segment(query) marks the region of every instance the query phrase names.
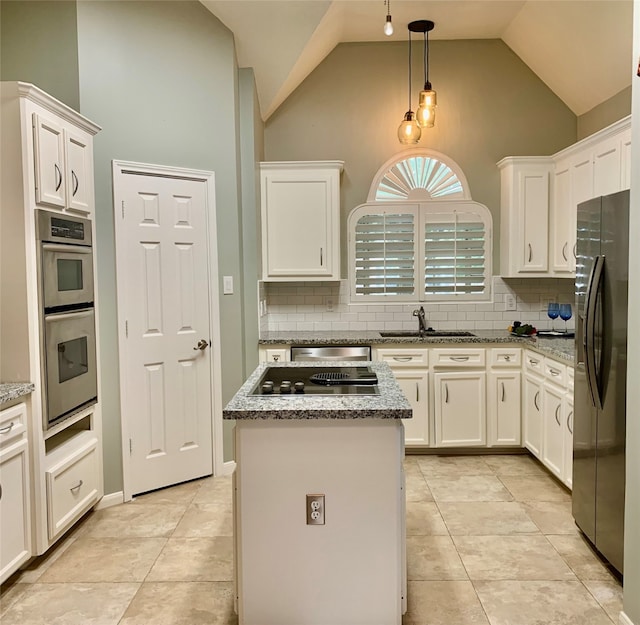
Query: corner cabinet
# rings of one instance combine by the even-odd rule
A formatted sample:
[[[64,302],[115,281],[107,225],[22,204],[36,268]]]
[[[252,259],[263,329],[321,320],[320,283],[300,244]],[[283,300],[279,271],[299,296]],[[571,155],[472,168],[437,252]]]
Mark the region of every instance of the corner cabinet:
[[[260,164],[261,190],[262,266],[262,273],[264,281],[327,281],[340,280],[340,176],[343,166],[342,161],[320,161],[316,162],[264,162]]]

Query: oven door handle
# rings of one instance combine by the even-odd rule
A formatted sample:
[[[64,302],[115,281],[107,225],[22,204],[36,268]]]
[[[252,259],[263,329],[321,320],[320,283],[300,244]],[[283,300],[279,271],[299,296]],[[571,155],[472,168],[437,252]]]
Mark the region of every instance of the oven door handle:
[[[42,249],[47,251],[56,252],[71,252],[75,254],[92,254],[92,248],[90,247],[79,245],[72,245],[53,243],[42,243]]]
[[[90,309],[82,309],[82,310],[65,313],[58,313],[49,315],[45,315],[44,319],[46,323],[51,323],[71,319],[78,319],[88,317],[94,315],[94,309],[92,308]]]

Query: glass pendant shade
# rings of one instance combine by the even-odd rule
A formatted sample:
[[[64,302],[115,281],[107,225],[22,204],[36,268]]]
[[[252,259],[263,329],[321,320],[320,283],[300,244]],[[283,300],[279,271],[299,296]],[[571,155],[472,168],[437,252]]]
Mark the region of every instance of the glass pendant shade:
[[[398,129],[398,138],[401,144],[416,144],[420,140],[421,134],[421,129],[416,120],[413,111],[408,111]]]
[[[421,128],[429,128],[434,127],[437,102],[437,95],[435,91],[431,89],[431,84],[427,83],[424,90],[421,91],[419,95],[419,105],[416,114],[416,121]]]
[[[384,26],[384,34],[387,36],[391,36],[394,32],[391,15],[387,15],[386,20]]]

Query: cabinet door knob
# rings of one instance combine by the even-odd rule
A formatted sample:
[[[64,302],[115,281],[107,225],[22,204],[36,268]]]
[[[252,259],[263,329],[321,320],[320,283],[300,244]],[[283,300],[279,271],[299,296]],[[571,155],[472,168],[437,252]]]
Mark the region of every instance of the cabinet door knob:
[[[72,169],[71,176],[72,174],[73,185],[72,196],[75,197],[79,187],[79,181],[77,176],[73,170]]]
[[[449,401],[449,395],[448,388],[448,384],[445,383],[445,403],[448,403]]]
[[[501,389],[502,393],[501,398],[501,402],[504,402],[505,400],[505,387],[504,382],[501,382]]]
[[[568,431],[569,429],[570,434],[573,434],[573,430],[571,424],[571,418],[573,415],[573,410],[569,412],[569,413],[567,416],[567,421],[566,423]]]
[[[60,189],[62,182],[62,175],[60,170],[57,164],[54,164],[55,171],[56,177],[57,182],[56,183],[55,191],[57,191]]]
[[[566,249],[568,245],[568,241],[567,243],[566,241],[562,249],[562,255],[564,260],[567,261],[568,259],[567,255],[566,254]]]
[[[450,356],[450,360],[461,362],[464,362],[469,360],[469,356]]]
[[[528,262],[531,262],[532,260],[532,247],[530,243],[528,243],[528,253],[529,251],[528,258]]]
[[[561,424],[558,414],[561,407],[561,406],[559,403],[555,411],[555,419],[559,427]]]
[[[394,356],[393,359],[394,361],[403,362],[408,362],[412,360],[412,357],[410,356],[406,356],[402,357]]]
[[[538,400],[540,393],[540,391],[537,391],[535,396],[534,397],[534,405],[537,410],[540,411],[540,406],[539,408]]]
[[[73,492],[78,490],[83,484],[83,480],[80,480],[78,484],[70,488],[70,490],[73,494]]]
[[[419,385],[417,381],[416,384],[416,402],[418,402],[420,401],[419,396]]]

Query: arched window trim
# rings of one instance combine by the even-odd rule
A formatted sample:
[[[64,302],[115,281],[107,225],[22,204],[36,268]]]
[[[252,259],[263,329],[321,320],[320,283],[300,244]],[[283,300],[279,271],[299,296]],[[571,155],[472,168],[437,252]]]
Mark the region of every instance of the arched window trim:
[[[468,183],[464,173],[457,163],[442,153],[426,148],[411,148],[395,155],[384,163],[375,175],[368,194],[367,203],[382,201],[386,202],[429,201],[441,201],[445,199],[470,200],[471,196]],[[408,197],[376,199],[381,184],[386,176],[390,175],[395,178],[394,169],[404,162],[416,157],[420,157],[443,165],[449,168],[460,184],[461,192],[431,199],[427,197],[413,198]],[[423,187],[419,187],[425,190],[425,196],[429,192]]]

